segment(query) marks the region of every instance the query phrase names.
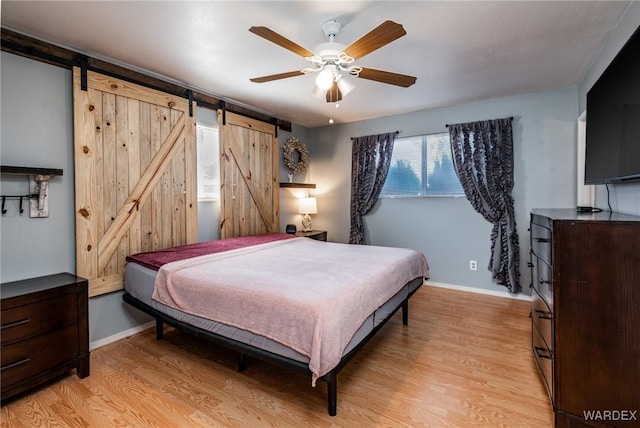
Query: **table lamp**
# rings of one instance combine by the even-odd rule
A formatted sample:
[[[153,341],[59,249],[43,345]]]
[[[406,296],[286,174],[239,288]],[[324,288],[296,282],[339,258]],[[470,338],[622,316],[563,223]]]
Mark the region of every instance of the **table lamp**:
[[[298,200],[298,213],[304,215],[302,222],[303,231],[312,231],[311,226],[312,224],[310,214],[317,214],[317,205],[316,198],[312,197],[308,197],[306,198],[302,198]]]

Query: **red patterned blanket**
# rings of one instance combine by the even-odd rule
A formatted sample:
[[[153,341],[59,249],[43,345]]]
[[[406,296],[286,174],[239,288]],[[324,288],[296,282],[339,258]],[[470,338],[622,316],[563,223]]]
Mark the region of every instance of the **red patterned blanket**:
[[[265,234],[244,236],[204,242],[172,247],[150,252],[142,252],[125,257],[128,262],[134,262],[154,270],[159,270],[162,265],[172,262],[191,258],[203,255],[216,253],[285,239],[295,238],[295,235],[279,233],[269,233]]]

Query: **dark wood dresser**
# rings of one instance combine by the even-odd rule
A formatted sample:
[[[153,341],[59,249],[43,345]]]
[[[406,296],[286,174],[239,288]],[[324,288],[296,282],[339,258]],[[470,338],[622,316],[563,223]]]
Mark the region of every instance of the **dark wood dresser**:
[[[554,412],[556,428],[601,427],[640,427],[640,217],[604,212],[592,214],[577,214],[575,210],[537,209],[532,211],[530,223],[532,295],[532,348],[535,361],[550,397]]]
[[[88,322],[88,280],[65,272],[53,275],[1,284],[0,288],[1,302],[1,397],[3,401],[10,397],[64,374],[75,368],[78,377],[83,378],[89,375],[90,365]]]

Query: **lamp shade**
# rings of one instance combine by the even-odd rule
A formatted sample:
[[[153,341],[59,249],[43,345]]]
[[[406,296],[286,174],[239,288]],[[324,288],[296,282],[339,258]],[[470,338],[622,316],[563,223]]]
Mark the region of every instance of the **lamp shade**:
[[[317,205],[316,198],[312,197],[308,197],[306,198],[302,198],[298,200],[298,214],[317,214]]]
[[[333,69],[327,67],[317,75],[315,82],[318,88],[325,91],[331,88],[333,83],[334,79]]]
[[[324,99],[327,91],[325,90],[320,89],[317,85],[314,85],[314,88],[312,92],[314,96],[315,96],[320,99]]]
[[[342,96],[345,96],[352,91],[355,87],[352,82],[351,82],[344,76],[340,74],[336,79],[336,82],[339,89],[342,94]]]

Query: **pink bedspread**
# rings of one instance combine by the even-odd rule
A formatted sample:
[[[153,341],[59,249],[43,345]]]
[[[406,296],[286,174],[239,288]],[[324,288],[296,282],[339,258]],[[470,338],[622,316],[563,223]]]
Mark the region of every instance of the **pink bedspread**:
[[[238,237],[224,239],[198,243],[172,247],[150,252],[143,252],[125,257],[128,262],[134,262],[154,270],[158,270],[163,265],[170,262],[191,258],[207,254],[211,254],[253,245],[285,239],[295,238],[294,235],[278,233],[263,234]]]
[[[368,316],[394,295],[408,282],[418,277],[428,277],[428,265],[422,253],[408,249],[328,243],[304,238],[275,241],[169,263],[162,266],[157,274],[153,299],[165,305],[198,316],[241,328],[277,341],[309,357],[309,368],[313,374],[312,383],[335,367],[339,362],[346,346],[355,332]]]

